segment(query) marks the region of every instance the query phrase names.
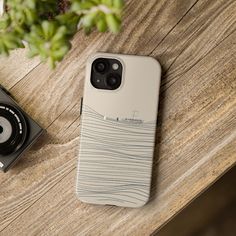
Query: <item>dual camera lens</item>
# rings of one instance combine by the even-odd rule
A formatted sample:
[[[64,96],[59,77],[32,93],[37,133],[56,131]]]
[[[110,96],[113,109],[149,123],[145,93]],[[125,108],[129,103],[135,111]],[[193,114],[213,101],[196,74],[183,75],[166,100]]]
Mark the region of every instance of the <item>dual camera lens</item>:
[[[92,85],[96,88],[98,89],[113,90],[117,89],[120,87],[122,78],[122,69],[123,71],[122,65],[119,61],[115,59],[105,58],[99,58],[94,61],[92,66],[91,81]]]

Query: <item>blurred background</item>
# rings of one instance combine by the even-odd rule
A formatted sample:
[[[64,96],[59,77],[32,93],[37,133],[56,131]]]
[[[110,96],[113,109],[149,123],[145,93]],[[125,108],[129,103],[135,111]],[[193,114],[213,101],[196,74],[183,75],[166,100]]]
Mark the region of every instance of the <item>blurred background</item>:
[[[214,184],[207,190],[197,198],[187,207],[175,217],[161,229],[152,235],[159,236],[236,236],[236,166],[230,170],[223,176]]]

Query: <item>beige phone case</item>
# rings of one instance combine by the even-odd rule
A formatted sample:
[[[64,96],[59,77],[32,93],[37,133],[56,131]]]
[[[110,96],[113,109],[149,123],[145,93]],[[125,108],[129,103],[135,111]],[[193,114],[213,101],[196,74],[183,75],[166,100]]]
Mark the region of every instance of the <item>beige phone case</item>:
[[[151,180],[157,118],[159,93],[161,74],[161,68],[159,63],[154,59],[150,57],[99,53],[89,58],[87,64],[84,97],[83,103],[81,137],[80,144],[76,192],[81,201],[89,203],[114,205],[126,207],[141,207],[149,200]],[[92,62],[98,58],[114,58],[119,60],[123,66],[122,85],[116,90],[100,90],[93,87],[90,81]]]

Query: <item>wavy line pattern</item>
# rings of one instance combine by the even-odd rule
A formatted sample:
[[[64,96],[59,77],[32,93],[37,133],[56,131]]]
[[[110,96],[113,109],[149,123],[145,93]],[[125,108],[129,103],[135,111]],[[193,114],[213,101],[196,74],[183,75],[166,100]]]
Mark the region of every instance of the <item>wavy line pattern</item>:
[[[152,122],[145,122],[139,123],[107,119],[105,121],[103,116],[84,104],[83,111],[82,132],[80,148],[80,155],[78,171],[77,188],[77,194],[82,201],[99,204],[107,204],[132,207],[140,206],[146,203],[149,197],[154,143],[155,135],[156,121]]]

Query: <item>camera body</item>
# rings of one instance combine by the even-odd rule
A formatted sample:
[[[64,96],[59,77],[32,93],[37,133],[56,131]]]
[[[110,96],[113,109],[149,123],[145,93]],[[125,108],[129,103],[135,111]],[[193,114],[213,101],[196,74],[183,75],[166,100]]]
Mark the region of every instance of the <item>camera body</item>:
[[[5,172],[9,170],[9,168],[13,166],[20,157],[38,138],[43,132],[43,129],[28,115],[24,112],[14,100],[8,91],[0,85],[0,169]]]

